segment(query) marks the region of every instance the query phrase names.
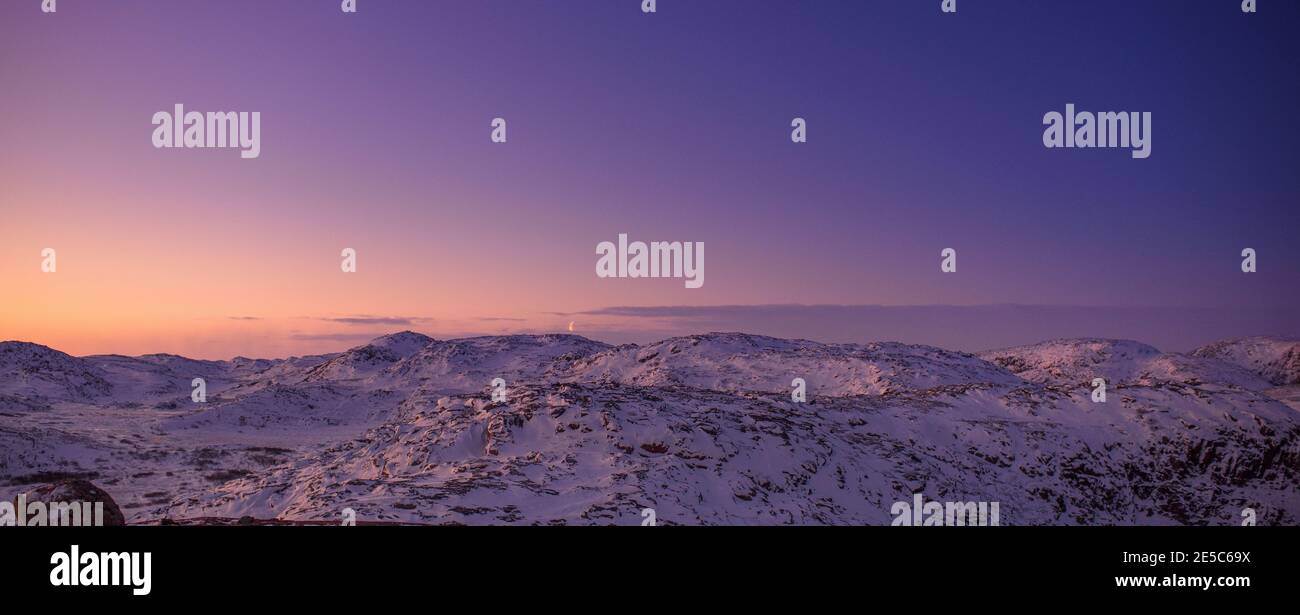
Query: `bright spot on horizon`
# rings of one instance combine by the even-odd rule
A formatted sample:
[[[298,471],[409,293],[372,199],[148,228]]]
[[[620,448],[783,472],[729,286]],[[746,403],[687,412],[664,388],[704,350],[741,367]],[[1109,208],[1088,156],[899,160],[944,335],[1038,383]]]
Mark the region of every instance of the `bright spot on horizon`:
[[[570,321],[568,325],[568,331],[573,333],[574,329],[574,321]]]

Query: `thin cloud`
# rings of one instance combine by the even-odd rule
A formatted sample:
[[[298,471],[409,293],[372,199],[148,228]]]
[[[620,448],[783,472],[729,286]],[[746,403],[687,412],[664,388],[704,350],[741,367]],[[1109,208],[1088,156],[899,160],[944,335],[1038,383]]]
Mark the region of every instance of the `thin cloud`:
[[[417,317],[375,316],[369,315],[358,315],[343,317],[318,317],[314,319],[324,322],[356,326],[395,325],[399,326],[412,325],[423,322],[431,321],[433,319]]]

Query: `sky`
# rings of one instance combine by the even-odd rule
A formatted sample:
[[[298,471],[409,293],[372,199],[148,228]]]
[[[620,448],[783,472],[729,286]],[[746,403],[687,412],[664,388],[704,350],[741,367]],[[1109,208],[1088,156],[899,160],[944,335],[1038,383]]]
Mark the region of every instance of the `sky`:
[[[614,343],[718,329],[837,341],[900,340],[970,350],[1064,336],[1125,336],[1183,349],[1227,335],[1300,333],[1300,261],[1295,105],[1300,84],[1300,3],[1260,0],[1259,14],[1242,14],[1236,0],[959,1],[956,15],[941,14],[938,0],[659,0],[656,14],[642,14],[639,0],[359,0],[356,14],[343,14],[337,0],[58,0],[58,13],[42,14],[39,0],[0,0],[0,339],[35,341],[73,354],[170,352],[200,358],[271,357],[340,350],[386,332],[409,329],[436,336],[569,331]],[[705,286],[687,289],[680,279],[603,279],[595,276],[596,245],[622,234],[645,241],[701,241],[707,246]],[[1081,110],[1152,112],[1152,156],[1138,161],[1122,149],[1046,149],[1042,116],[1069,103]],[[248,161],[231,149],[155,149],[151,117],[180,103],[188,110],[261,112],[261,154]],[[958,272],[940,272],[940,251],[957,249]],[[508,120],[508,142],[491,143],[491,120]],[[795,116],[809,123],[806,144],[789,139]],[[1258,272],[1240,272],[1244,247],[1257,250]],[[344,247],[357,250],[357,273],[339,270]],[[57,249],[57,272],[41,272],[43,248]],[[1026,325],[1024,305],[1041,316]]]

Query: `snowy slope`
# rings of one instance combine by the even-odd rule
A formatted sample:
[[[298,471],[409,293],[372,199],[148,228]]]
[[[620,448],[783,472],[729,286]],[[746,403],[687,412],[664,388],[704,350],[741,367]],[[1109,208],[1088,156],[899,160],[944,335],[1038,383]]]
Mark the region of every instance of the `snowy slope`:
[[[333,520],[348,506],[363,520],[484,524],[639,524],[641,508],[654,508],[661,524],[879,524],[891,521],[890,505],[920,492],[929,500],[999,501],[1002,524],[1230,524],[1249,506],[1264,524],[1300,523],[1300,414],[1268,395],[1266,379],[1218,356],[1166,354],[1138,342],[1064,339],[974,355],[896,343],[834,345],[731,333],[686,336],[644,346],[613,347],[572,335],[486,337],[443,341],[403,331],[337,354],[276,360],[193,361],[170,356],[75,358],[33,345],[18,346],[0,368],[25,375],[0,385],[13,403],[0,409],[0,496],[54,474],[90,475],[116,498],[133,523],[168,518],[240,517]],[[200,374],[216,384],[206,405],[189,402],[189,378]],[[1106,404],[1089,399],[1091,378],[1106,377],[1112,388]],[[792,403],[789,392],[793,377],[807,379],[808,403]],[[489,382],[498,376],[508,381],[506,403],[492,403]]]
[[[1094,378],[1104,378],[1108,384],[1130,385],[1177,384],[1208,382],[1253,390],[1264,390],[1271,386],[1266,380],[1238,366],[1209,357],[1162,353],[1153,347],[1131,340],[1089,339],[1056,340],[1030,345],[981,353],[981,357],[1005,368],[1028,381],[1061,386],[1089,386]]]
[[[1230,523],[1244,506],[1252,505],[1290,523],[1300,507],[1294,488],[1300,451],[1295,445],[1296,427],[1289,414],[1264,398],[1177,395],[1150,389],[1099,407],[1080,399],[1022,389],[996,393],[922,394],[873,399],[827,398],[815,405],[689,389],[658,390],[649,396],[643,388],[608,383],[523,386],[508,404],[491,404],[479,395],[450,396],[405,408],[405,413],[359,437],[265,474],[232,481],[195,505],[172,509],[176,516],[242,516],[328,519],[350,506],[368,519],[439,523],[635,523],[643,507],[655,508],[660,522],[683,524],[819,523],[887,523],[889,504],[919,492],[938,499],[999,501],[1004,524]]]
[[[790,392],[794,377],[804,378],[811,396],[878,395],[893,391],[927,389],[933,387],[977,383],[1016,384],[1020,379],[974,356],[923,346],[887,343],[833,345],[801,340],[788,340],[736,333],[716,333],[670,339],[643,347],[622,346],[574,362],[572,380],[583,382],[613,381],[626,384],[657,387],[678,385],[720,391]]]
[[[488,386],[492,379],[499,377],[510,383],[537,380],[550,377],[559,370],[565,370],[571,362],[610,347],[579,336],[558,334],[537,336],[525,335],[469,338],[431,344],[413,356],[393,366],[385,375],[398,381],[430,384],[442,389],[460,391],[478,390]]]
[[[1193,352],[1193,356],[1219,359],[1247,369],[1257,374],[1274,385],[1300,385],[1300,340],[1259,337],[1233,339],[1222,341],[1202,347]]]
[[[7,341],[0,343],[0,400],[8,399],[10,403],[41,400],[76,401],[91,399],[103,399],[112,393],[113,386],[107,379],[105,374],[89,362],[43,346],[23,342]]]

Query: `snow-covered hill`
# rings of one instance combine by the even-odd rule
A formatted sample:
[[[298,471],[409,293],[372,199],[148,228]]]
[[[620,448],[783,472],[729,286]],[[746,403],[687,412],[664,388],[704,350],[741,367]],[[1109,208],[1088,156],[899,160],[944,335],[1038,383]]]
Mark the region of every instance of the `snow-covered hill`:
[[[1300,340],[1259,337],[1226,340],[1205,346],[1194,351],[1195,356],[1219,359],[1252,371],[1276,386],[1300,385]]]
[[[929,347],[894,343],[876,343],[864,345],[826,344],[801,340],[788,340],[736,333],[723,333],[674,338],[642,347],[622,346],[574,362],[572,380],[584,382],[612,381],[624,384],[657,387],[677,385],[719,391],[790,392],[793,378],[803,378],[814,396],[878,395],[890,392],[975,383],[1016,384],[1020,379],[974,356]]]
[[[1134,341],[1060,340],[973,355],[899,343],[831,344],[729,333],[686,336],[644,346],[610,346],[572,335],[486,337],[443,341],[404,331],[337,354],[277,360],[194,361],[171,356],[75,358],[32,344],[0,346],[0,368],[7,376],[0,390],[10,401],[0,409],[0,484],[15,490],[55,475],[90,477],[112,494],[133,523],[168,518],[237,517],[332,520],[351,507],[360,519],[429,523],[640,524],[642,508],[654,508],[660,524],[885,524],[892,504],[922,493],[928,501],[999,501],[1002,524],[1233,524],[1249,506],[1264,524],[1300,523],[1300,413],[1267,394],[1275,358],[1243,367],[1235,350],[1170,355]],[[189,379],[201,376],[214,383],[205,405],[189,401]],[[1105,377],[1111,390],[1105,403],[1092,403],[1090,382]],[[794,377],[807,380],[808,401],[796,404],[789,396]],[[506,380],[506,401],[492,402],[490,381]]]
[[[75,401],[103,399],[111,395],[113,386],[107,379],[105,373],[95,367],[92,363],[40,345],[22,342],[8,341],[0,343],[0,408],[9,403],[20,404],[24,401],[43,404],[46,400],[61,401]]]
[[[1066,339],[1049,341],[1031,345],[981,353],[981,357],[1006,369],[1031,382],[1064,386],[1089,386],[1094,378],[1104,378],[1108,384],[1131,385],[1179,384],[1205,382],[1253,390],[1262,390],[1271,387],[1266,380],[1238,366],[1201,355],[1194,356],[1162,353],[1151,346],[1128,340],[1082,339]]]

